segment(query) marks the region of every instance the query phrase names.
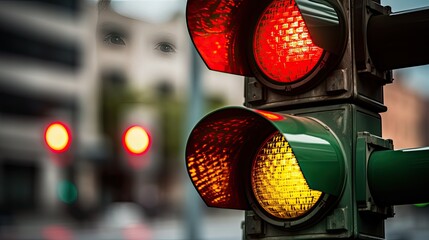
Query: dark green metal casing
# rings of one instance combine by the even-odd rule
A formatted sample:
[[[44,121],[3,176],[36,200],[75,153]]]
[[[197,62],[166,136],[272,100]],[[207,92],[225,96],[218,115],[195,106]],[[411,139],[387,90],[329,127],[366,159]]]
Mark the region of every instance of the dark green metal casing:
[[[232,169],[219,172],[215,175],[221,179],[227,179],[225,183],[219,183],[222,193],[209,189],[210,194],[215,198],[223,194],[239,192],[248,182],[246,174],[254,157],[266,137],[275,132],[281,132],[289,143],[310,188],[337,197],[341,196],[344,186],[346,172],[344,151],[338,139],[328,126],[316,119],[249,109],[242,107],[227,107],[213,112],[204,117],[194,128],[188,140],[186,151],[187,166],[192,178],[194,174],[200,178],[204,176],[210,176],[210,169],[217,165],[228,164]],[[238,194],[232,198],[226,198],[212,203],[211,199],[202,196],[208,206],[244,209],[250,208],[244,195]],[[194,161],[199,162],[197,166]],[[195,183],[197,188],[199,183]],[[230,199],[240,199],[235,201]]]
[[[341,145],[344,152],[345,162],[345,184],[340,197],[329,212],[327,212],[325,217],[315,224],[298,230],[291,231],[286,228],[280,228],[267,223],[258,217],[254,211],[246,211],[245,223],[243,232],[247,239],[360,239],[384,239],[384,223],[385,215],[375,213],[368,211],[362,211],[357,203],[356,192],[354,185],[357,181],[355,172],[357,137],[359,132],[370,132],[376,135],[381,135],[381,120],[380,115],[351,104],[344,104],[320,107],[300,109],[283,112],[282,113],[292,114],[296,116],[303,116],[316,119],[328,127],[334,133]],[[317,156],[317,152],[310,153],[306,152],[311,156]],[[312,176],[317,176],[317,172],[312,172]]]
[[[382,205],[396,205],[407,204],[424,203],[429,201],[429,191],[427,190],[429,182],[428,174],[429,172],[429,147],[423,148],[376,151],[371,154],[368,163],[368,185],[375,202]]]
[[[188,140],[186,151],[187,166],[189,174],[201,196],[208,206],[248,210],[253,209],[258,212],[260,216],[264,216],[264,220],[276,226],[285,227],[289,230],[295,230],[315,223],[331,209],[341,196],[344,189],[347,172],[344,149],[335,134],[327,125],[313,117],[305,117],[248,109],[241,107],[227,107],[213,112],[202,119],[194,128]],[[256,154],[266,138],[275,132],[282,133],[292,150],[310,189],[324,193],[315,206],[304,216],[297,219],[274,219],[265,213],[261,208],[250,192],[250,169]],[[210,187],[205,183],[210,181],[216,188]],[[215,166],[226,166],[221,168]]]
[[[359,189],[355,188],[355,183],[365,186],[366,179],[358,178],[355,167],[360,159],[356,159],[358,132],[369,132],[375,135],[381,135],[381,120],[379,115],[352,104],[342,104],[329,106],[309,108],[278,112],[268,112],[237,107],[218,110],[208,115],[198,123],[189,137],[186,150],[186,155],[188,170],[191,176],[197,172],[201,180],[210,169],[208,161],[215,164],[229,164],[230,170],[219,173],[216,177],[228,180],[221,188],[229,188],[226,192],[231,195],[222,202],[214,203],[207,199],[207,195],[201,195],[207,206],[247,210],[243,232],[246,239],[306,239],[384,239],[384,215],[372,212],[362,208],[358,203]],[[321,191],[331,196],[319,202],[316,206],[321,209],[318,214],[309,214],[302,219],[288,221],[274,220],[261,213],[245,192],[249,187],[249,167],[254,153],[266,137],[274,131],[281,131],[289,143],[310,188]],[[210,196],[220,196],[218,190],[211,190]],[[201,165],[196,165],[190,161],[198,161]],[[193,182],[198,190],[198,183]]]

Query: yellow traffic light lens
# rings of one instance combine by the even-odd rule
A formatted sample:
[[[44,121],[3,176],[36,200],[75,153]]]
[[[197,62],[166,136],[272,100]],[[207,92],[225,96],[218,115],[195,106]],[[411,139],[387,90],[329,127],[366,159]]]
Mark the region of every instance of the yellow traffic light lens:
[[[57,122],[59,123],[53,123],[48,126],[45,132],[45,141],[48,146],[52,151],[57,152],[62,152],[68,149],[68,148],[70,144],[70,134],[67,128],[64,124]]]
[[[293,152],[286,139],[280,132],[276,132],[267,139],[259,150],[253,163],[251,175],[252,190],[259,204],[266,212],[275,217],[282,219],[294,219],[303,216],[311,210],[322,196],[322,192],[310,189],[302,173],[299,165]]]
[[[125,131],[123,138],[123,144],[125,148],[129,153],[139,155],[144,153],[149,149],[150,143],[150,137],[147,131],[143,128],[139,126],[132,126]]]

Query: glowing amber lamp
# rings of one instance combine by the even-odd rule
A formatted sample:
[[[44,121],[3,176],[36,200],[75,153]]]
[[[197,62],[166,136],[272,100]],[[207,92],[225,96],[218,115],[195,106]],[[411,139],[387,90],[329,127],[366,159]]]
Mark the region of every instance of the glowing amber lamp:
[[[64,124],[60,122],[54,122],[56,123],[51,123],[47,128],[45,132],[45,141],[47,145],[52,151],[57,152],[62,152],[66,151],[69,147],[71,142],[71,135],[69,130],[67,126]]]
[[[139,155],[143,154],[149,150],[151,141],[149,133],[142,127],[140,126],[132,126],[126,130],[123,136],[123,145],[126,150],[130,153],[132,154]]]
[[[266,212],[275,217],[282,219],[292,219],[300,217],[306,214],[315,206],[322,194],[320,191],[310,189],[301,171],[300,167],[292,150],[285,138],[280,132],[276,132],[268,138],[259,150],[255,158],[252,168],[251,180],[253,192],[259,204]]]

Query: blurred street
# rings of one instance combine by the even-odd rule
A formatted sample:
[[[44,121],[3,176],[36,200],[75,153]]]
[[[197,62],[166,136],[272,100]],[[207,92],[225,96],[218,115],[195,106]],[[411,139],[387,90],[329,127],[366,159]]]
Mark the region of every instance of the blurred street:
[[[132,221],[125,225],[128,220],[125,214],[122,218],[114,216],[116,223],[104,226],[96,226],[96,224],[89,224],[85,226],[77,225],[73,221],[65,222],[59,222],[57,218],[53,219],[40,219],[36,222],[32,219],[22,219],[20,226],[2,228],[0,232],[1,239],[20,239],[24,240],[41,239],[71,239],[94,240],[118,240],[122,239],[127,240],[142,240],[151,239],[156,240],[183,239],[187,239],[185,230],[182,219],[174,218],[159,219],[152,221]],[[222,239],[226,240],[233,239],[241,239],[241,222],[244,218],[242,213],[237,211],[224,211],[203,218],[201,222],[202,239]]]

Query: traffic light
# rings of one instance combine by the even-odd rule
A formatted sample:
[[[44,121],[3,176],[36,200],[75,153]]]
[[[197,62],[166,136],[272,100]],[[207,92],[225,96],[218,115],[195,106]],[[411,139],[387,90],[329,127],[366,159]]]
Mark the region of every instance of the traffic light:
[[[122,142],[123,146],[128,153],[135,155],[142,155],[148,151],[150,147],[151,141],[150,135],[148,131],[144,128],[143,127],[138,125],[135,125],[130,127],[125,130],[123,135]]]
[[[46,129],[44,135],[45,142],[50,150],[54,152],[59,153],[67,151],[69,149],[71,142],[71,132],[69,129],[64,123],[60,122],[54,122],[49,124],[49,125]]]
[[[127,162],[128,166],[136,170],[149,166],[154,164],[153,156],[149,153],[152,143],[151,134],[148,129],[140,125],[134,124],[125,129],[123,132],[122,139],[123,152],[126,153],[121,157]]]
[[[204,117],[192,130],[186,146],[186,163],[189,176],[204,202],[211,207],[246,210],[243,228],[244,239],[384,239],[384,219],[393,216],[393,205],[429,202],[429,193],[424,190],[429,181],[425,174],[429,169],[429,148],[393,151],[393,141],[382,139],[380,112],[388,110],[383,104],[383,85],[392,82],[392,69],[429,63],[429,58],[418,52],[410,54],[406,49],[426,48],[421,39],[415,41],[417,46],[413,46],[413,39],[401,36],[402,41],[391,41],[396,51],[380,35],[390,36],[399,20],[406,33],[414,31],[411,36],[429,40],[427,32],[418,32],[427,28],[429,11],[423,10],[402,14],[390,14],[390,8],[381,6],[378,1],[332,0],[271,0],[257,1],[235,0],[187,0],[187,22],[192,41],[209,69],[245,76],[245,106],[250,108],[230,107],[218,110]],[[416,56],[412,61],[403,58]],[[404,29],[409,25],[413,25],[412,29]]]
[[[109,162],[116,164],[124,165],[126,169],[140,170],[147,166],[152,165],[156,157],[158,141],[154,144],[152,137],[157,136],[156,139],[160,139],[157,135],[157,125],[153,123],[158,122],[158,112],[152,107],[153,103],[148,98],[142,97],[146,94],[134,91],[128,87],[126,77],[121,70],[120,71],[107,72],[103,75],[100,100],[101,103],[100,114],[102,120],[101,127],[106,141],[109,146],[105,149],[109,151],[105,157],[106,163]]]
[[[50,158],[56,165],[64,167],[70,163],[73,154],[70,149],[72,142],[72,132],[70,128],[66,123],[60,121],[56,121],[48,124],[44,131],[43,138],[46,146],[50,153]]]

